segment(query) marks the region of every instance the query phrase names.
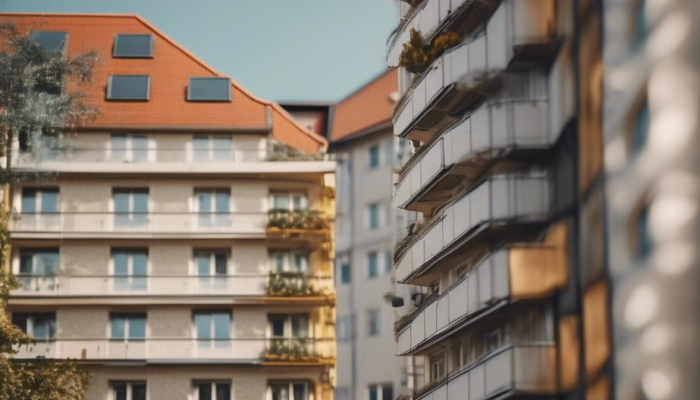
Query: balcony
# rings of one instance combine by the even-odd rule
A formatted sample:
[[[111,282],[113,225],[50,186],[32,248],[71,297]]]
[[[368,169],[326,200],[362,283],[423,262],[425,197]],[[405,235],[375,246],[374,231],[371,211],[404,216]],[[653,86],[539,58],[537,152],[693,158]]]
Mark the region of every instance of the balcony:
[[[395,135],[408,139],[428,142],[441,130],[457,119],[462,114],[482,101],[498,87],[498,76],[513,64],[530,59],[539,54],[548,54],[553,42],[554,19],[553,4],[552,0],[530,0],[522,1],[504,0],[490,20],[484,32],[449,50],[437,59],[433,63],[406,92],[395,109],[393,118]]]
[[[553,343],[533,343],[505,346],[492,352],[473,363],[451,373],[445,378],[430,384],[414,393],[413,400],[448,400],[457,399],[482,400],[494,397],[498,395],[520,394],[527,395],[544,395],[555,394],[557,389],[557,376],[556,349]]]
[[[286,362],[317,363],[335,359],[335,339],[302,338],[296,339],[246,339],[242,338],[209,340],[185,339],[168,339],[150,338],[143,340],[113,340],[101,338],[60,338],[50,341],[38,342],[31,345],[19,346],[15,359],[31,359],[39,357],[62,359],[73,358],[80,360],[95,361],[126,360],[159,362],[170,361],[178,361],[190,363],[218,361],[223,362],[251,364],[279,361],[271,359],[271,354],[283,354]],[[283,351],[277,349],[290,349]]]
[[[526,176],[510,175],[500,175],[488,179],[446,208],[440,215],[436,215],[421,233],[410,239],[395,254],[396,278],[399,282],[415,284],[421,283],[414,279],[426,272],[427,266],[442,255],[446,249],[464,240],[468,240],[478,233],[484,233],[488,230],[504,227],[509,231],[516,231],[512,223],[519,222],[527,223],[534,222],[541,223],[547,219],[549,208],[548,182],[545,176],[539,175]]]
[[[450,199],[456,187],[463,187],[480,175],[490,166],[499,160],[516,157],[546,149],[553,140],[548,131],[548,102],[544,99],[533,98],[528,100],[504,100],[485,104],[468,117],[449,127],[426,148],[405,166],[395,190],[394,204],[401,208],[421,212],[427,216]]]
[[[332,294],[333,282],[331,277],[311,276],[307,275],[281,276],[277,274],[261,275],[242,275],[184,276],[180,275],[98,276],[60,275],[52,276],[18,275],[22,287],[12,292],[12,299],[23,298],[47,298],[84,296],[97,297],[179,296],[264,296],[295,297],[328,296]]]
[[[489,0],[424,0],[421,4],[408,12],[389,40],[387,55],[387,66],[394,67],[398,65],[398,60],[404,45],[409,42],[410,32],[413,28],[421,31],[426,39],[430,40],[447,25],[452,21],[459,20],[459,31],[469,31],[482,21],[485,16],[497,5],[499,1]]]
[[[505,303],[512,299],[533,299],[546,297],[566,284],[566,256],[563,244],[552,240],[550,235],[550,240],[542,244],[512,246],[489,255],[475,267],[464,277],[452,285],[438,297],[416,310],[397,327],[397,354],[402,355],[409,355],[426,343],[449,332],[451,328],[461,326],[473,317]],[[556,240],[561,241],[560,235]]]
[[[97,148],[68,147],[67,149],[45,150],[40,158],[27,153],[18,152],[15,158],[15,167],[27,170],[37,170],[64,173],[95,174],[113,173],[128,174],[166,174],[259,173],[323,173],[334,172],[335,164],[330,155],[323,155],[296,153],[265,149],[259,150],[230,150],[221,156],[206,158],[199,157],[190,150],[159,148],[155,149],[124,149],[123,152],[134,155],[114,157],[107,147]]]

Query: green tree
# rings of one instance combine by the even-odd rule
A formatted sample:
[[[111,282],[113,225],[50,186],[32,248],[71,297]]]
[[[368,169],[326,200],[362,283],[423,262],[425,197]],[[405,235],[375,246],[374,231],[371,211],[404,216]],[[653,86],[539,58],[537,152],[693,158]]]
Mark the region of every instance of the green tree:
[[[48,136],[53,144],[60,140],[61,135],[96,114],[96,110],[83,104],[84,95],[77,90],[67,90],[90,82],[93,68],[98,59],[98,54],[94,51],[71,58],[66,57],[61,51],[47,51],[36,43],[30,32],[20,32],[12,23],[0,23],[0,88],[0,150],[6,158],[5,164],[0,167],[0,189],[19,180],[36,178],[36,173],[13,167],[12,142],[19,138],[35,156],[40,157]],[[0,215],[0,400],[83,400],[90,376],[87,372],[79,368],[73,360],[53,360],[39,359],[21,362],[12,360],[17,347],[30,344],[34,341],[9,320],[5,312],[10,292],[21,285],[9,270],[8,258],[10,243],[7,228],[8,213],[4,210]]]

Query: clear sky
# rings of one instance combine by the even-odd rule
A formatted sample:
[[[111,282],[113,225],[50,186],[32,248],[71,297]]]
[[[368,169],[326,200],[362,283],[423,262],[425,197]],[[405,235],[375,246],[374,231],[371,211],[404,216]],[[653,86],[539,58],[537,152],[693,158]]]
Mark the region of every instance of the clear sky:
[[[385,67],[384,61],[387,37],[397,24],[395,0],[0,0],[0,12],[118,13],[140,15],[221,72],[230,75],[254,93],[266,99],[275,100],[335,101],[340,99],[382,72]]]

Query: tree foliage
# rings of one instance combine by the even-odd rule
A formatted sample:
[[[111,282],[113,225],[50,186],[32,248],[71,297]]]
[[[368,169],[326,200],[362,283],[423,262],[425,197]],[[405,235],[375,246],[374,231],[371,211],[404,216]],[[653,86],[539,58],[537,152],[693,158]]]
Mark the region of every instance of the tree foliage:
[[[70,91],[66,89],[69,84],[82,85],[90,82],[93,67],[99,57],[94,51],[68,59],[60,52],[49,52],[41,48],[27,32],[21,33],[12,23],[0,23],[0,90],[0,150],[6,158],[5,166],[0,166],[0,189],[6,190],[6,185],[31,177],[33,173],[12,167],[11,143],[21,135],[30,150],[40,157],[47,134],[53,141],[64,132],[69,131],[85,119],[94,116],[96,111],[83,102],[84,95],[77,91]],[[84,400],[90,375],[78,367],[74,360],[50,360],[38,358],[30,361],[14,361],[13,357],[19,346],[31,345],[34,341],[11,322],[5,312],[10,292],[21,285],[9,270],[8,256],[10,244],[7,229],[8,212],[0,210],[0,400]]]

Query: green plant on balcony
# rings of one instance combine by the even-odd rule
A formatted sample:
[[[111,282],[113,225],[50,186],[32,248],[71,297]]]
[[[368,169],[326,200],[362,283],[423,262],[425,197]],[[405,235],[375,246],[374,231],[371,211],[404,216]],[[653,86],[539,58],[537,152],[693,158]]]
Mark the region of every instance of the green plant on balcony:
[[[322,153],[306,153],[287,145],[277,141],[271,141],[269,145],[269,153],[266,161],[277,161],[281,162],[288,161],[319,161],[323,160],[324,156]]]
[[[405,68],[410,72],[416,74],[421,74],[431,65],[433,61],[442,55],[446,50],[459,44],[462,41],[458,34],[448,31],[444,32],[439,35],[429,43],[426,43],[422,33],[418,30],[412,27],[409,42],[404,44],[402,52],[399,58],[399,65]]]
[[[270,271],[269,280],[267,290],[267,294],[271,296],[314,296],[323,295],[322,291],[313,284],[312,279],[308,274],[297,272],[286,272]]]
[[[299,210],[295,211],[281,210],[270,210],[269,215],[268,228],[275,228],[284,230],[289,229],[312,230],[316,230],[329,229],[328,221],[326,220],[321,212],[312,210]]]
[[[318,357],[310,351],[311,339],[303,338],[294,338],[292,339],[271,339],[270,341],[264,357],[268,361],[314,361],[318,359]]]

